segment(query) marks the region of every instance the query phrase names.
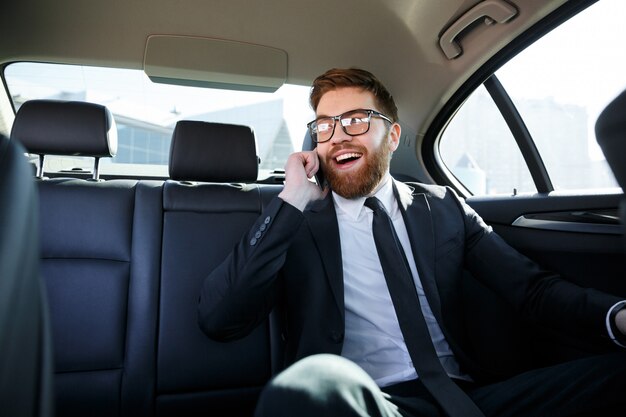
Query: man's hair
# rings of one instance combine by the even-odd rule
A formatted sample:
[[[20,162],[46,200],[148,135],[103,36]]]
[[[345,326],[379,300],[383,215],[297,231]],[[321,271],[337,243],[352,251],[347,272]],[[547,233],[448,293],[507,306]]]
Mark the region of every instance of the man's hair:
[[[372,93],[379,110],[395,122],[398,120],[398,113],[396,105],[392,96],[382,83],[370,72],[356,68],[343,69],[337,68],[333,68],[316,78],[313,83],[310,94],[310,105],[315,112],[322,96],[326,93],[335,89],[345,87],[356,87]]]

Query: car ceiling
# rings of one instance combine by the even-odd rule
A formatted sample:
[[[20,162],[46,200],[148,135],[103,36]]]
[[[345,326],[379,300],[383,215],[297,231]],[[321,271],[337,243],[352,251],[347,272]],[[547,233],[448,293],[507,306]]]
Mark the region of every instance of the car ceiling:
[[[398,104],[402,123],[418,140],[441,107],[472,73],[495,53],[526,29],[562,4],[566,0],[511,0],[520,13],[507,24],[479,25],[462,36],[463,55],[453,60],[446,59],[438,43],[439,35],[457,18],[481,1],[473,0],[344,0],[339,2],[330,0],[302,1],[270,0],[259,1],[241,0],[141,0],[137,1],[115,0],[100,2],[77,0],[22,0],[4,4],[0,28],[0,63],[28,60],[72,63],[142,69],[147,37],[157,34],[180,35],[222,39],[267,46],[285,51],[287,56],[287,83],[309,85],[314,77],[331,67],[362,67],[375,73],[391,90]]]

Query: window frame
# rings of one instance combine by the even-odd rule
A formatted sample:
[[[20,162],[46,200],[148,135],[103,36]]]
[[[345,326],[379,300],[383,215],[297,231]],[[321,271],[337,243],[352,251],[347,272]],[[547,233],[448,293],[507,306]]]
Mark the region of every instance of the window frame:
[[[554,188],[542,159],[533,139],[524,121],[507,92],[494,73],[483,84],[506,122],[517,144],[534,182],[537,192],[542,193],[554,192]]]

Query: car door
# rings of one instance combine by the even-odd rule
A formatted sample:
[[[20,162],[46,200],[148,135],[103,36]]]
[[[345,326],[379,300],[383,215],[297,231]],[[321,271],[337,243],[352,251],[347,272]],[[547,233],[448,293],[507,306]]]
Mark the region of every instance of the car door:
[[[547,269],[555,271],[578,285],[595,288],[626,297],[626,261],[623,228],[619,220],[619,203],[623,194],[595,142],[594,125],[600,111],[626,87],[626,56],[619,42],[626,37],[626,30],[621,18],[626,12],[625,3],[608,0],[593,4],[576,2],[551,15],[482,68],[473,79],[486,80],[477,86],[470,81],[449,103],[432,125],[424,140],[423,151],[426,166],[435,179],[454,187],[495,231],[513,246]],[[600,345],[570,339],[551,330],[541,336],[544,352],[557,360],[602,349]]]

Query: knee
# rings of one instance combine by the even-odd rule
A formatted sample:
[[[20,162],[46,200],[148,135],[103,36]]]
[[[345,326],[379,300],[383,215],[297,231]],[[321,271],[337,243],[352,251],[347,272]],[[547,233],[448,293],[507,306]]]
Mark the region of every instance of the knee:
[[[377,398],[382,396],[379,389],[373,380],[358,366],[352,362],[339,356],[327,354],[320,354],[305,358],[297,362],[275,377],[264,389],[259,400],[256,416],[294,416],[293,412],[298,411],[300,416],[303,409],[314,415],[331,415],[346,407],[365,407],[373,401],[377,403]]]
[[[323,390],[336,385],[369,385],[376,387],[375,383],[363,369],[351,361],[340,356],[329,354],[319,354],[307,357],[297,362],[280,374],[269,385],[285,386],[319,390]]]

